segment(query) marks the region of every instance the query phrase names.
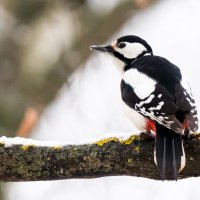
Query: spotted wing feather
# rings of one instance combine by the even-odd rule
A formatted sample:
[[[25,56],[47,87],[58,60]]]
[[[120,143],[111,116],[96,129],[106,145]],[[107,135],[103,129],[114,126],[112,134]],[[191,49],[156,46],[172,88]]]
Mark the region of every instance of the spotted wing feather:
[[[148,119],[150,119],[178,133],[183,133],[183,126],[175,116],[175,114],[179,108],[178,107],[175,102],[173,98],[165,88],[161,85],[157,83],[155,86],[155,90],[149,95],[146,98],[142,99],[139,98],[132,87],[128,84],[127,84],[122,80],[121,84],[122,98],[125,103],[130,107],[134,109]]]
[[[175,92],[176,104],[179,108],[181,110],[184,112],[185,112],[185,118],[187,122],[187,125],[190,130],[194,132],[195,131],[198,129],[198,123],[197,110],[195,102],[190,88],[189,85],[186,85],[186,87],[184,83],[184,87],[181,83],[179,84],[177,84],[175,88]]]

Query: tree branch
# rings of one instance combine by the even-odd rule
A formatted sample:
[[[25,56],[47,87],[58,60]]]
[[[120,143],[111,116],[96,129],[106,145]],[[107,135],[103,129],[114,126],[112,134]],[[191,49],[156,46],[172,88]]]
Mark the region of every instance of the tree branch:
[[[114,137],[101,140],[92,144],[76,145],[58,145],[38,144],[38,142],[33,140],[14,138],[8,138],[4,137],[0,138],[0,181],[32,181],[53,180],[79,178],[92,178],[117,175],[128,175],[153,179],[160,179],[158,170],[154,163],[153,158],[154,140],[132,135],[129,139],[123,140]],[[200,175],[200,134],[196,134],[184,143],[187,162],[184,170],[180,173],[179,178],[196,177]],[[24,141],[17,143],[20,139]]]

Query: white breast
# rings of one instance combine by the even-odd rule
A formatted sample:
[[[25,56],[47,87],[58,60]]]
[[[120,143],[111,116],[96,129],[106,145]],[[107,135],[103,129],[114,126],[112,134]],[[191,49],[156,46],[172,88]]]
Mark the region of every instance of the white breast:
[[[155,86],[157,82],[153,79],[149,77],[143,73],[140,72],[136,69],[130,69],[126,71],[123,76],[123,80],[132,87],[137,96],[141,99],[143,99],[147,97],[155,90]]]
[[[143,116],[133,109],[129,107],[129,106],[124,103],[124,108],[127,115],[131,121],[139,131],[144,132],[146,129],[146,123],[147,119]]]

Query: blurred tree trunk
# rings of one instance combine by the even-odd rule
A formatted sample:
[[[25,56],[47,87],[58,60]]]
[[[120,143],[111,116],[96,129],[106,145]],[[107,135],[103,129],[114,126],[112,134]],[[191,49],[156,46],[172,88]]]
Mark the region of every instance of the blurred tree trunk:
[[[41,111],[44,106],[54,98],[58,90],[66,80],[67,78],[81,63],[85,62],[90,54],[89,47],[91,44],[98,43],[102,43],[113,35],[122,25],[126,21],[137,12],[142,10],[145,7],[156,1],[157,0],[132,0],[120,1],[116,7],[109,12],[101,13],[96,12],[90,8],[89,4],[84,0],[78,0],[74,1],[70,0],[56,1],[36,1],[32,0],[28,1],[24,0],[18,1],[7,0],[2,3],[6,10],[11,13],[12,17],[7,15],[5,34],[0,35],[0,97],[0,135],[2,133],[10,135],[18,128],[26,109],[32,107],[37,110],[37,107]],[[23,72],[22,60],[25,58],[23,52],[27,52],[26,38],[33,39],[34,35],[29,34],[44,18],[50,20],[49,17],[50,13],[55,12],[57,7],[62,7],[62,9],[66,9],[66,13],[70,11],[71,15],[75,16],[76,22],[73,23],[77,30],[77,37],[68,48],[64,49],[60,55],[58,60],[50,66],[45,68],[48,70],[43,74],[38,74],[35,76]],[[37,59],[33,62],[40,63]]]

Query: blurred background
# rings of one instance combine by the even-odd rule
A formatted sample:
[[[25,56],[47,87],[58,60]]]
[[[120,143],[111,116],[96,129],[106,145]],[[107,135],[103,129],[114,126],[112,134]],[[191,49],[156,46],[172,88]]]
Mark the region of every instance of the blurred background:
[[[131,34],[141,36],[151,45],[156,55],[164,56],[184,71],[191,85],[198,107],[200,107],[200,95],[198,86],[199,62],[200,31],[198,27],[200,16],[200,2],[196,0],[113,0],[106,1],[98,0],[25,0],[16,1],[6,0],[0,2],[0,135],[30,137],[42,140],[64,140],[68,143],[81,143],[112,135],[128,135],[137,131],[124,114],[120,94],[120,74],[115,67],[110,57],[90,52],[89,46],[93,44],[100,44],[109,43],[122,35]],[[109,177],[89,180],[74,180],[43,182],[15,183],[0,184],[1,192],[0,199],[10,200],[39,199],[49,198],[49,200],[65,198],[72,200],[81,199],[104,199],[109,200],[126,198],[149,199],[170,199],[179,198],[183,200],[190,199],[199,199],[199,178],[192,178],[175,182],[162,182],[132,177]]]

